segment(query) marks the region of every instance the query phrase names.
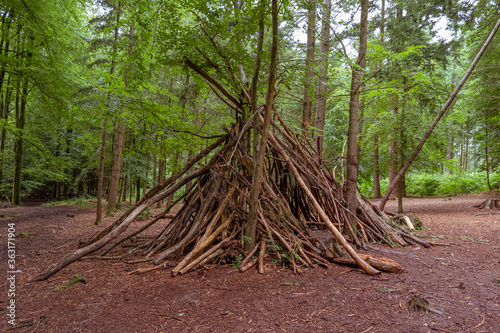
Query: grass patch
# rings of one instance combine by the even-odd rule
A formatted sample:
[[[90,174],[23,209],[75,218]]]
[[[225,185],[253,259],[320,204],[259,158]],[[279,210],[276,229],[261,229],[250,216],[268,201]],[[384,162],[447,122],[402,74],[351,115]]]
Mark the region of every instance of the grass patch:
[[[89,208],[94,204],[93,199],[89,198],[73,198],[71,199],[59,201],[53,201],[42,204],[42,206],[49,207],[53,206],[74,205],[78,206],[82,208]]]

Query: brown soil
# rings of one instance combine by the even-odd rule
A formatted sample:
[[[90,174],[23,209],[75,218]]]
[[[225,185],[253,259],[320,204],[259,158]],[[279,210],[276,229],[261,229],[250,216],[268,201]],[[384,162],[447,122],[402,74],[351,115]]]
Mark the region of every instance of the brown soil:
[[[473,207],[492,194],[443,198],[404,199],[405,209],[416,214],[424,223],[426,230],[416,232],[428,240],[445,246],[393,248],[378,244],[364,252],[390,258],[400,263],[406,271],[399,274],[385,273],[376,277],[369,276],[358,270],[336,265],[326,269],[320,267],[305,270],[303,275],[294,275],[291,270],[268,261],[266,274],[260,275],[254,269],[242,274],[229,265],[210,267],[206,270],[171,278],[170,269],[129,276],[128,272],[140,267],[147,267],[147,263],[133,264],[118,261],[84,260],[74,263],[46,282],[28,283],[26,282],[76,246],[79,239],[84,241],[104,227],[92,225],[94,216],[93,209],[70,206],[9,208],[0,210],[1,252],[2,271],[1,278],[5,281],[7,272],[7,224],[16,223],[16,268],[23,272],[16,274],[16,307],[18,328],[14,332],[390,332],[500,332],[500,211],[479,210]],[[8,286],[5,282],[0,289],[1,330],[12,328],[7,322]],[[413,311],[405,305],[415,296],[423,297],[430,305],[432,311]],[[54,289],[80,273],[88,284],[78,283],[58,291]],[[396,202],[390,201],[387,208],[395,211]],[[112,222],[113,218],[105,218],[104,226]],[[137,227],[144,225],[148,220],[137,222]]]

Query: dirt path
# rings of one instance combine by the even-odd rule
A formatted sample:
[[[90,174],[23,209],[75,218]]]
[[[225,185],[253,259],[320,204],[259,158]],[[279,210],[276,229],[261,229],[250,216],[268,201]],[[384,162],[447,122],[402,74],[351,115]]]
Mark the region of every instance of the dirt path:
[[[69,266],[48,281],[28,284],[28,280],[76,246],[78,240],[85,240],[104,227],[92,225],[94,215],[92,210],[71,206],[10,208],[0,210],[4,217],[0,220],[1,276],[4,282],[7,277],[7,229],[9,223],[16,223],[16,268],[23,272],[15,274],[17,325],[26,325],[13,332],[370,332],[500,332],[500,215],[473,215],[487,212],[473,207],[484,199],[477,195],[461,197],[405,200],[406,210],[415,213],[424,223],[426,230],[418,232],[428,239],[448,246],[396,248],[378,245],[367,253],[385,256],[397,261],[406,269],[403,273],[370,277],[359,270],[338,266],[308,269],[300,276],[268,261],[267,274],[260,275],[254,270],[241,274],[229,265],[174,278],[169,274],[171,269],[130,276],[126,273],[139,267],[147,267],[146,263],[132,265],[116,261],[80,261]],[[423,297],[442,314],[408,311],[404,304],[416,295]],[[9,284],[5,283],[0,288],[1,331],[12,326],[6,322]],[[57,287],[66,284],[75,274],[81,274],[87,282],[56,291]],[[393,210],[396,203],[391,201],[387,208]],[[113,218],[107,218],[103,225],[109,224]]]

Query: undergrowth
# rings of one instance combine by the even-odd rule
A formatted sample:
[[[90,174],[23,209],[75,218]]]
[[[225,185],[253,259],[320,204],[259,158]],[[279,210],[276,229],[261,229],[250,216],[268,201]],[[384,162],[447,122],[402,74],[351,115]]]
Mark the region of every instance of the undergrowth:
[[[479,172],[474,174],[464,174],[464,173],[449,175],[451,174],[419,173],[415,173],[407,175],[406,180],[406,194],[409,196],[447,196],[463,194],[471,194],[490,190],[487,184],[485,172]],[[373,182],[365,180],[360,182],[359,186],[362,193],[369,196],[373,196]],[[493,190],[500,190],[500,173],[492,173],[490,176],[490,184]],[[381,191],[383,195],[388,188],[389,184],[388,178],[381,179]]]

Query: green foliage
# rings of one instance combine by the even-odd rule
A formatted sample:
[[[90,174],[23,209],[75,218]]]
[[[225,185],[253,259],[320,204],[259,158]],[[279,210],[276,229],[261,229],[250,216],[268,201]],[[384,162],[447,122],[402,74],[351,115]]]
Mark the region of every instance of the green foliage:
[[[423,174],[412,175],[407,178],[407,193],[410,195],[429,196],[433,196],[438,194],[438,190],[441,184],[441,179],[442,181],[441,175],[433,174],[427,174],[423,173]]]
[[[75,205],[83,208],[87,208],[93,203],[95,199],[91,199],[86,196],[82,197],[75,198],[59,201],[53,201],[47,202],[41,205],[44,206],[49,207],[54,206],[71,205]]]
[[[239,269],[243,260],[243,255],[241,254],[239,254],[236,258],[232,260],[231,264],[233,269]]]
[[[412,174],[407,179],[407,191],[408,195],[427,196],[443,196],[475,193],[489,190],[486,181],[486,173],[484,172],[473,174],[458,174],[454,175],[446,174],[428,174],[426,173]],[[490,175],[490,182],[496,185],[500,185],[500,174],[496,173]]]

